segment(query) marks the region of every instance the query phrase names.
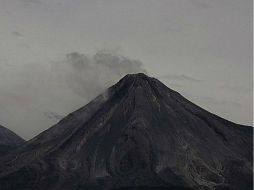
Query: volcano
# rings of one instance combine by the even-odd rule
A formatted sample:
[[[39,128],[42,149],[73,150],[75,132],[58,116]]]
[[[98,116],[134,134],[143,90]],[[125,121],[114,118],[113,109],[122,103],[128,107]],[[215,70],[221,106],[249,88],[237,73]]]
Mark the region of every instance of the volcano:
[[[170,89],[159,81],[140,73],[127,75],[116,84],[85,106],[70,114],[55,125],[29,141],[23,146],[14,152],[0,159],[0,190],[71,190],[152,189],[179,189],[228,190],[248,190],[252,189],[253,132],[252,127],[236,124],[221,118],[199,107],[186,99],[178,93]]]

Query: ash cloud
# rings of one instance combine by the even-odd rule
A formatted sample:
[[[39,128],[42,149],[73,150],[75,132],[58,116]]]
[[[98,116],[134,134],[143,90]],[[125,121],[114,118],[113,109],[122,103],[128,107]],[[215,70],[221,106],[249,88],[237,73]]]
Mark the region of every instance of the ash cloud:
[[[12,34],[13,35],[17,37],[23,37],[23,34],[17,31],[13,31]]]
[[[200,8],[203,9],[201,8],[206,9],[211,8],[211,6],[208,1],[209,0],[190,0],[192,1],[188,1],[198,8]]]
[[[44,114],[47,118],[51,120],[58,121],[64,118],[65,116],[59,114],[54,112],[48,111],[49,112],[44,112]]]
[[[26,6],[34,4],[37,5],[45,5],[45,3],[43,1],[39,0],[20,0],[20,2],[24,4]]]
[[[243,86],[237,85],[233,85],[223,84],[225,85],[221,85],[218,87],[222,90],[224,90],[235,93],[252,93],[252,87],[250,86],[245,85],[247,86],[245,86],[241,85]]]
[[[63,61],[64,67],[64,71],[65,79],[69,87],[77,94],[90,100],[97,95],[101,93],[108,87],[115,83],[121,78],[127,74],[134,73],[140,73],[138,72],[146,73],[146,72],[141,61],[129,58],[108,50],[101,50],[92,56],[75,52],[67,54],[65,60]],[[62,67],[62,64],[59,66]]]
[[[68,54],[64,57],[58,58],[53,62],[40,62],[22,63],[19,67],[10,63],[3,58],[0,60],[2,67],[0,71],[1,75],[0,88],[1,86],[0,101],[0,121],[7,127],[26,139],[33,137],[59,121],[63,117],[85,105],[92,100],[98,95],[102,93],[102,100],[107,99],[107,93],[106,89],[117,82],[123,76],[129,73],[146,72],[141,62],[137,60],[126,57],[110,51],[103,50],[98,52],[93,55],[87,55],[76,52]]]
[[[160,78],[169,80],[178,81],[185,81],[197,83],[203,82],[203,80],[195,78],[190,76],[184,75],[171,75],[167,74],[169,75],[165,75],[158,77]]]

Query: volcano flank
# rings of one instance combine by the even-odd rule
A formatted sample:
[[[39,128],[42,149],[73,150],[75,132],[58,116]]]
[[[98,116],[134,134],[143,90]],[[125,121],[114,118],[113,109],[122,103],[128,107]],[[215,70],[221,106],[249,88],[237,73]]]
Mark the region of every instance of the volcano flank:
[[[148,189],[173,189],[234,190],[251,190],[253,185],[252,180],[253,174],[252,170],[253,136],[252,127],[236,124],[219,117],[199,107],[186,99],[178,93],[170,89],[156,79],[140,73],[127,75],[116,84],[85,106],[70,114],[55,125],[37,136],[15,151],[0,159],[0,190],[75,190]]]

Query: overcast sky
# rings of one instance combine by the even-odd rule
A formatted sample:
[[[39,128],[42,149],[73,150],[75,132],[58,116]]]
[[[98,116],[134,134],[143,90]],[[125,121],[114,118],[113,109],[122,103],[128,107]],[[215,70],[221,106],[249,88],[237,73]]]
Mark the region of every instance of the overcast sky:
[[[0,0],[0,123],[25,138],[29,139],[46,129],[67,114],[84,105],[127,73],[144,72],[159,79],[169,87],[179,92],[187,98],[205,109],[234,122],[252,126],[252,0]]]

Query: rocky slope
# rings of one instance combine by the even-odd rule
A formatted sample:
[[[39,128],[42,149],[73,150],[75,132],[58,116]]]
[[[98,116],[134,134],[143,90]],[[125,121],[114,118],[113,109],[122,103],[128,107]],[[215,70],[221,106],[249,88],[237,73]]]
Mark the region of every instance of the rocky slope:
[[[24,146],[13,153],[0,160],[0,190],[7,190],[15,189],[24,190],[78,190],[143,189],[226,189],[245,190],[252,189],[252,164],[253,132],[252,127],[237,125],[208,112],[192,103],[176,92],[168,88],[160,82],[143,74],[134,75],[128,75],[84,107],[72,113],[52,127],[31,140]]]
[[[5,155],[12,151],[23,144],[26,141],[24,140],[13,132],[6,128],[0,125],[0,157]]]

